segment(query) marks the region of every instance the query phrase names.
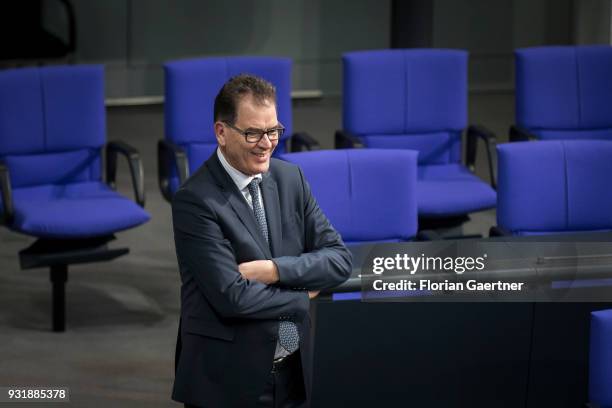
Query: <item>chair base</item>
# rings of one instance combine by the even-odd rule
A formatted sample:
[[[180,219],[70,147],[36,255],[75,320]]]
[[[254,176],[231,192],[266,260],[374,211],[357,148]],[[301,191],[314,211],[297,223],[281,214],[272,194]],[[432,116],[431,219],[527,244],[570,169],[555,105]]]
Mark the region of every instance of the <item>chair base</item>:
[[[44,267],[50,267],[50,278],[52,286],[52,331],[57,332],[64,332],[66,325],[65,313],[66,309],[65,300],[65,286],[68,279],[68,266],[72,264],[108,261],[129,253],[129,248],[108,249],[108,242],[115,239],[114,235],[95,238],[63,240],[40,239],[19,252],[20,263],[22,270]]]
[[[50,268],[50,279],[52,283],[52,329],[56,332],[61,332],[65,331],[65,283],[67,282],[68,270],[68,265],[55,265]]]
[[[419,227],[419,230],[428,230],[447,229],[459,227],[466,222],[470,220],[469,215],[461,215],[457,216],[446,217],[436,218],[431,218],[419,217],[418,223]]]

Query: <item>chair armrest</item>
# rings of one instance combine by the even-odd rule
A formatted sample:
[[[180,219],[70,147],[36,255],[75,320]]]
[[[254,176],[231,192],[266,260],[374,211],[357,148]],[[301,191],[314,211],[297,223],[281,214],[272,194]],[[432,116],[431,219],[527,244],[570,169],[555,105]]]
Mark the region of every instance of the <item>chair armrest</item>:
[[[508,231],[501,227],[497,226],[493,226],[492,228],[491,226],[489,233],[489,237],[498,237],[511,236],[512,234]]]
[[[342,130],[337,130],[335,133],[335,149],[350,148],[363,148],[364,146],[363,142],[355,135],[349,132]]]
[[[539,139],[539,137],[526,129],[520,127],[516,125],[512,125],[509,130],[509,141],[512,142],[530,141],[534,141]]]
[[[320,143],[306,132],[297,132],[292,135],[291,139],[291,152],[295,152],[316,150],[320,150]]]
[[[144,173],[142,163],[139,152],[133,147],[122,141],[112,141],[107,143],[106,150],[106,181],[114,190],[116,186],[117,154],[119,153],[126,157],[130,169],[136,202],[143,208],[145,204]]]
[[[496,168],[497,170],[496,161],[496,154],[495,150],[496,142],[496,138],[493,132],[483,126],[473,125],[468,127],[467,132],[466,163],[470,171],[474,171],[475,167],[478,139],[482,139],[484,141],[486,149],[488,162],[491,186],[495,189],[496,187]]]
[[[172,162],[176,166],[176,170],[179,180],[179,185],[185,182],[189,176],[189,163],[187,155],[183,147],[175,144],[164,139],[158,141],[157,149],[158,167],[158,183],[163,197],[170,203],[172,199],[172,194],[170,190],[170,177]]]
[[[2,224],[8,225],[12,223],[14,215],[14,211],[12,199],[12,192],[10,180],[10,176],[8,167],[4,163],[0,161],[0,191],[2,199],[3,210],[2,214],[2,218],[0,220]]]

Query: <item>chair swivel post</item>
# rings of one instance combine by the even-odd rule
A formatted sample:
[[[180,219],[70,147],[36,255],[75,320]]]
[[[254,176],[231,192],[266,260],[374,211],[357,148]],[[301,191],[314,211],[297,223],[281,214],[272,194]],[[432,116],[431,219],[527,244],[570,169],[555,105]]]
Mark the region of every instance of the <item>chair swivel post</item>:
[[[52,316],[53,332],[65,332],[65,285],[67,281],[68,273],[68,265],[55,265],[50,267],[50,277],[52,284]]]

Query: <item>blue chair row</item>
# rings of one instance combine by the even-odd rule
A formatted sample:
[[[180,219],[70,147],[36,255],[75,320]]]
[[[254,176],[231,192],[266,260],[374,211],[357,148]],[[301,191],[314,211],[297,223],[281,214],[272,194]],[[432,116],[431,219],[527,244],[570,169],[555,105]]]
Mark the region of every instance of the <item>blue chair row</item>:
[[[473,126],[468,129],[468,166],[461,165],[461,139],[467,117],[467,52],[447,50],[390,50],[347,54],[344,59],[345,75],[344,104],[344,126],[347,131],[337,134],[337,147],[357,147],[356,137],[361,147],[414,150],[419,152],[419,160],[417,189],[418,211],[420,218],[464,217],[468,213],[494,207],[496,199],[495,190],[472,174],[476,153],[476,142],[480,138],[486,141],[490,158],[494,149],[494,136],[480,127]],[[236,73],[247,72],[264,77],[276,86],[278,95],[278,116],[290,135],[292,128],[290,93],[291,61],[283,58],[234,57],[230,58],[207,58],[170,62],[165,65],[166,91],[166,129],[165,140],[159,143],[159,182],[163,195],[169,200],[179,184],[210,155],[216,143],[211,124],[214,97],[223,83]],[[313,149],[313,139],[303,134],[294,134],[291,141],[292,151]],[[283,139],[276,150],[279,155],[287,152],[287,139]],[[490,161],[491,179],[494,183],[493,165]]]
[[[23,268],[50,266],[58,312],[54,313],[56,330],[63,328],[63,290],[68,264],[114,258],[127,250],[107,250],[106,245],[114,233],[146,222],[148,215],[139,206],[113,192],[117,154],[125,154],[130,165],[137,204],[144,205],[142,166],[134,149],[122,143],[107,143],[106,184],[101,180],[101,152],[105,142],[105,126],[102,67],[85,66],[29,69],[3,71],[0,76],[0,162],[3,222],[11,229],[40,238],[36,244],[19,254]],[[432,123],[439,119],[446,123],[437,132],[427,128],[422,113],[412,117],[407,106],[395,112],[404,114],[403,124],[418,123],[412,130],[421,128],[422,134],[380,134],[383,130],[358,136],[363,144],[390,148],[385,153],[374,150],[360,153],[322,152],[317,156],[292,156],[286,153],[286,139],[279,150],[283,158],[301,164],[313,178],[321,178],[324,182],[312,181],[323,207],[350,242],[408,240],[416,234],[415,208],[421,210],[426,196],[434,205],[444,201],[444,195],[458,198],[462,189],[476,196],[479,181],[457,162],[459,135],[466,103],[453,114],[451,109],[442,109],[445,113],[431,113]],[[290,130],[291,123],[288,77],[291,62],[281,59],[214,59],[211,69],[207,60],[170,63],[166,68],[169,80],[166,122],[167,134],[183,137],[181,145],[166,141],[160,142],[160,155],[165,161],[162,191],[168,193],[214,149],[212,130],[203,133],[205,111],[211,110],[214,90],[202,76],[203,67],[211,70],[204,78],[217,77],[217,87],[247,63],[255,65],[250,70],[270,78],[281,76],[279,91],[279,115]],[[548,217],[529,216],[529,205],[504,200],[517,200],[514,179],[529,181],[527,192],[545,193],[551,184],[548,180],[535,187],[537,178],[504,176],[498,226],[516,234],[547,233],[569,230],[608,229],[605,199],[600,212],[578,206],[578,216],[573,215],[574,206],[565,201],[565,213],[546,208]],[[402,61],[399,78],[421,73],[401,86],[412,90],[414,83],[432,91],[423,97],[434,111],[444,99],[437,85],[453,90],[454,79],[444,83],[443,74],[465,66],[467,54],[455,51],[400,51],[387,54],[389,67],[392,60]],[[565,160],[573,155],[566,152],[527,160],[525,155],[548,147],[520,147],[500,146],[500,152],[538,166],[530,171],[544,175],[540,167],[549,160]],[[378,81],[359,81],[360,76],[377,75],[382,78],[384,69],[366,59],[364,67],[358,68],[359,63],[346,64],[352,73],[345,76],[356,82],[366,82],[384,90]],[[372,201],[366,198],[387,196],[390,192],[402,191],[395,205],[381,216],[373,217]],[[354,101],[356,107],[346,110],[354,130],[368,125],[367,108]],[[605,158],[607,146],[571,149],[591,165],[599,163],[594,157]],[[594,184],[585,170],[579,186],[594,186],[589,194],[594,197],[604,185]],[[362,162],[375,177],[356,178],[347,169],[359,168]],[[377,105],[377,92],[366,89],[354,97],[359,101],[370,99]],[[472,131],[470,152],[482,132]],[[456,87],[452,94],[465,94],[465,83]],[[426,140],[438,141],[441,147],[431,150]],[[332,185],[334,200],[323,198]],[[418,169],[412,172],[410,167],[420,156]],[[346,194],[338,208],[340,190]],[[513,161],[504,159],[500,170]],[[413,94],[407,91],[403,96],[409,101]],[[399,121],[389,126],[400,129]],[[442,155],[442,147],[451,148]],[[381,178],[395,181],[381,183]],[[496,194],[491,189],[493,204]],[[528,224],[534,219],[541,224]],[[403,157],[396,150],[405,150]],[[332,183],[331,174],[338,174]]]
[[[521,236],[604,231],[612,231],[612,183],[609,176],[612,172],[612,141],[590,140],[553,141],[508,143],[497,145],[498,166],[497,226],[492,228],[491,235],[516,235]],[[417,152],[404,149],[345,149],[339,150],[286,154],[279,157],[301,166],[321,207],[348,243],[408,241],[417,235],[418,175]]]
[[[461,51],[441,50],[380,50],[348,53],[344,55],[343,130],[336,135],[337,147],[360,147],[414,149],[419,151],[419,166],[417,186],[419,220],[465,214],[495,206],[495,192],[467,170],[474,167],[476,142],[479,138],[487,142],[491,185],[495,188],[494,161],[494,136],[480,126],[467,127],[466,166],[461,165],[461,134],[466,127],[467,54]],[[516,125],[510,129],[510,140],[598,139],[612,140],[612,46],[556,46],[521,49],[516,51]],[[583,172],[583,189],[591,187],[589,201],[583,198],[579,209],[567,208],[567,221],[560,217],[553,222],[551,211],[541,217],[529,215],[543,212],[544,195],[554,189],[544,181],[537,186],[531,172],[539,175],[540,164],[518,156],[553,147],[504,147],[501,152],[511,156],[499,168],[505,172],[503,196],[496,201],[503,207],[498,210],[499,226],[520,234],[601,229],[610,229],[607,201],[609,188],[604,182],[606,173],[591,169]],[[592,152],[594,161],[603,163],[605,155],[597,154],[597,148],[568,144],[563,149],[578,149],[573,153],[587,163]],[[524,172],[519,168],[507,169],[514,159],[527,161]],[[510,187],[523,186],[521,193],[512,197],[504,190]],[[559,210],[562,201],[548,203],[549,208]],[[567,195],[580,195],[576,190],[570,190]],[[518,204],[524,200],[535,206]],[[606,188],[604,193],[598,193],[598,187]],[[585,212],[584,216],[573,213],[581,210]]]
[[[498,147],[499,168],[498,209],[497,213],[498,227],[492,230],[493,234],[527,235],[604,230],[612,230],[612,190],[609,183],[612,131],[612,46],[549,46],[515,50],[516,76],[516,124],[510,128],[510,141],[545,141],[533,144],[520,143]]]
[[[106,142],[103,68],[99,66],[69,66],[6,70],[0,72],[0,221],[11,230],[38,238],[35,243],[20,252],[21,269],[49,267],[53,289],[53,329],[60,332],[65,329],[65,286],[69,264],[109,260],[127,253],[127,248],[109,249],[106,244],[114,238],[114,233],[141,225],[149,220],[149,215],[144,209],[144,179],[142,166],[138,153],[133,147],[121,142]],[[118,153],[126,156],[131,171],[136,203],[114,191]],[[102,150],[106,149],[106,182],[102,176]]]
[[[612,231],[612,183],[609,176],[612,172],[612,141],[588,140],[525,142],[501,144],[497,146],[499,179],[497,201],[497,226],[492,229],[491,235],[517,235],[521,236],[606,231]],[[346,149],[342,150],[286,154],[279,157],[300,166],[311,185],[314,194],[322,208],[347,242],[355,243],[371,241],[386,242],[406,241],[415,237],[418,229],[417,210],[418,185],[417,152],[403,149]]]
[[[492,228],[491,235],[517,235],[521,236],[604,231],[612,231],[612,183],[609,176],[612,172],[612,141],[588,140],[524,142],[497,145],[498,159],[497,227]],[[418,178],[417,151],[402,149],[344,149],[340,150],[284,154],[279,157],[301,166],[321,207],[348,243],[408,241],[417,235]]]

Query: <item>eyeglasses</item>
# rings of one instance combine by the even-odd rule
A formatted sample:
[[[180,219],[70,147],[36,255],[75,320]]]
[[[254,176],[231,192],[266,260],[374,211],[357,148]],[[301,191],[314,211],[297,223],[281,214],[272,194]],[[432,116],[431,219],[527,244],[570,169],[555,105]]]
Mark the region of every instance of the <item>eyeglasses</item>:
[[[276,141],[284,134],[285,128],[280,125],[277,127],[265,130],[261,129],[250,129],[244,130],[240,129],[229,123],[224,121],[227,126],[244,136],[247,143],[258,143],[267,134],[269,141]]]

